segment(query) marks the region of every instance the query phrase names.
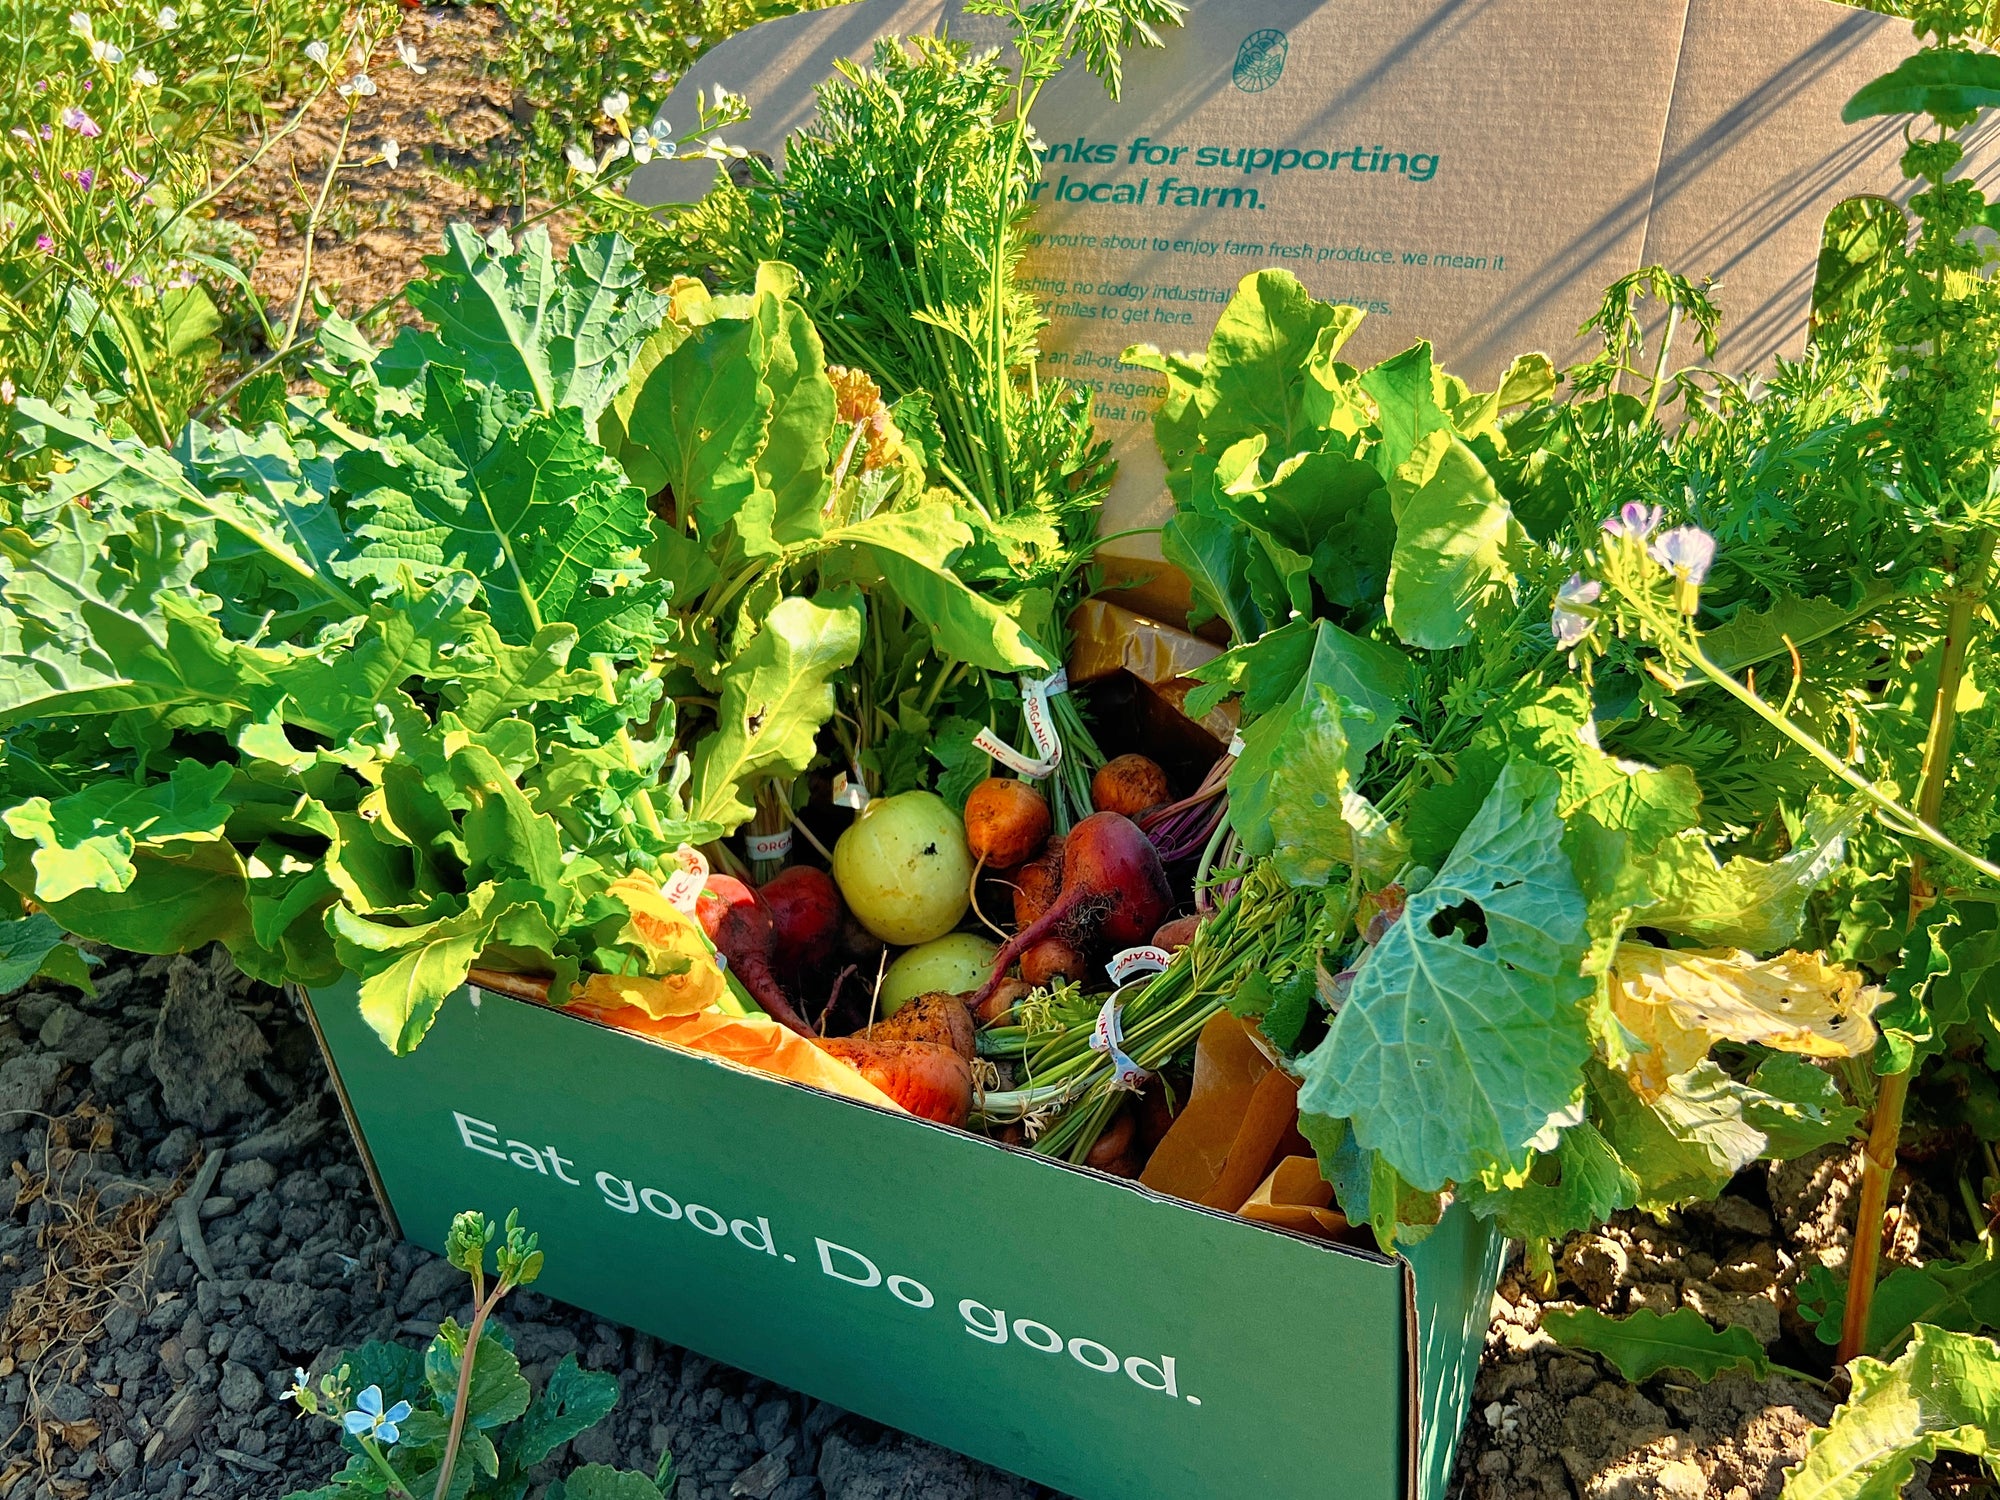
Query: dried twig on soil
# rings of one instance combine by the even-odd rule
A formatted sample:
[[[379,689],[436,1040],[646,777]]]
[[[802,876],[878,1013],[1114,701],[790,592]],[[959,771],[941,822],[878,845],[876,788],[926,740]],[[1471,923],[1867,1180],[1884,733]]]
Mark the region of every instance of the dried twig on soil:
[[[35,1242],[43,1258],[42,1274],[18,1287],[0,1324],[0,1376],[24,1373],[30,1395],[21,1427],[6,1436],[2,1447],[32,1423],[34,1462],[49,1479],[60,1447],[79,1452],[102,1434],[95,1419],[60,1421],[45,1408],[42,1394],[52,1385],[78,1379],[85,1369],[87,1349],[103,1335],[107,1317],[122,1300],[138,1306],[149,1268],[148,1238],[180,1184],[163,1193],[136,1193],[107,1208],[103,1201],[104,1182],[93,1180],[94,1154],[110,1147],[116,1129],[112,1116],[88,1102],[62,1117],[50,1117],[37,1170],[18,1160],[10,1165],[19,1185],[17,1210],[44,1203],[47,1215]],[[0,1479],[0,1493],[22,1476],[12,1469]],[[49,1481],[62,1494],[61,1481]]]

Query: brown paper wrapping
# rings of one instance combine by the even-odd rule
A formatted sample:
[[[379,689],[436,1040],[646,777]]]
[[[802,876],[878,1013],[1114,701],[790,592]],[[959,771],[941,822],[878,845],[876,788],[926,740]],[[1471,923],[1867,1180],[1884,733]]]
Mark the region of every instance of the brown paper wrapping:
[[[1193,634],[1097,597],[1083,602],[1070,617],[1073,642],[1067,667],[1070,680],[1078,684],[1101,680],[1121,671],[1127,672],[1183,715],[1185,697],[1198,685],[1189,674],[1223,653],[1219,647]],[[1220,743],[1227,744],[1237,728],[1238,717],[1235,703],[1225,703],[1194,722]]]
[[[1296,1154],[1282,1159],[1238,1211],[1243,1217],[1298,1232],[1331,1239],[1345,1238],[1349,1230],[1349,1222],[1341,1211],[1332,1207],[1333,1187],[1323,1178],[1316,1157]]]
[[[1252,1037],[1249,1024],[1224,1011],[1210,1018],[1197,1042],[1194,1077],[1188,1102],[1153,1154],[1139,1181],[1156,1191],[1231,1213],[1237,1211],[1258,1189],[1277,1159],[1309,1150],[1296,1131],[1298,1084],[1274,1065]]]

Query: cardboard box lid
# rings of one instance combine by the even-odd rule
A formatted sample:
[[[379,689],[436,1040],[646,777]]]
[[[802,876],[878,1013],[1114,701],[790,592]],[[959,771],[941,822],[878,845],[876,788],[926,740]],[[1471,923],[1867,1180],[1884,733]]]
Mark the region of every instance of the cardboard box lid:
[[[1092,384],[1122,471],[1102,517],[1106,534],[1156,526],[1170,513],[1149,423],[1158,377],[1118,366],[1129,343],[1199,350],[1241,274],[1273,264],[1294,270],[1316,295],[1370,308],[1349,357],[1370,363],[1425,336],[1455,374],[1490,384],[1516,353],[1541,349],[1562,364],[1584,352],[1576,332],[1609,283],[1645,263],[1718,279],[1726,332],[1718,363],[1735,373],[1802,350],[1822,222],[1835,203],[1858,194],[1902,196],[1899,120],[1841,125],[1845,99],[1914,48],[1908,23],[1820,0],[1639,0],[1608,14],[1599,0],[1503,0],[1413,7],[1404,0],[1196,0],[1164,49],[1130,52],[1121,103],[1076,68],[1047,86],[1035,122],[1049,149],[1027,271],[1052,321],[1043,341],[1049,369]],[[692,91],[720,84],[748,96],[754,115],[725,137],[781,161],[784,137],[812,117],[813,90],[840,56],[864,61],[876,37],[934,30],[941,20],[974,45],[1005,39],[991,18],[961,15],[946,0],[869,0],[771,21],[728,39],[695,65],[664,105],[672,121],[693,117]],[[642,203],[687,201],[714,180],[710,163],[655,162],[634,172],[629,191]],[[1114,576],[1158,559],[1157,539],[1141,535],[1106,548]],[[1999,160],[2000,122],[1969,140],[1968,171]],[[1244,150],[1300,154],[1283,170],[1241,164]],[[1138,596],[1169,613],[1184,595],[1170,588]],[[1233,164],[1199,166],[1204,148]]]

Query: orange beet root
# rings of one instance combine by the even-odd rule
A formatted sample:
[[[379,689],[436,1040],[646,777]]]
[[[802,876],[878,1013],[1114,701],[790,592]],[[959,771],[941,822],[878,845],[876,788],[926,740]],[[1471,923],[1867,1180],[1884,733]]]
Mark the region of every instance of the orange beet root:
[[[1170,801],[1172,796],[1166,774],[1157,763],[1142,755],[1126,754],[1114,758],[1095,773],[1091,786],[1092,803],[1099,812],[1116,812],[1132,818]]]
[[[1025,781],[991,776],[976,787],[967,801],[964,814],[967,843],[972,855],[992,867],[1004,869],[1017,866],[1037,855],[1047,841],[1052,824],[1049,807],[1042,795]]]
[[[869,1082],[915,1116],[939,1123],[962,1127],[969,1117],[972,1104],[972,1079],[968,1061],[952,1048],[931,1042],[888,1040],[858,1037],[822,1040],[819,1044],[828,1054],[850,1064]]]

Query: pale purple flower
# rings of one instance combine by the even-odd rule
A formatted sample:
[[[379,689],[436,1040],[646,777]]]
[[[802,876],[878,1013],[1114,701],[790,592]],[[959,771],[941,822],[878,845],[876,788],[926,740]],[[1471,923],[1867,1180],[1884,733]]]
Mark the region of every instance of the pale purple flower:
[[[55,242],[47,233],[38,234],[34,243],[37,251],[44,254],[52,254],[55,249]]]
[[[1552,612],[1551,626],[1558,646],[1567,649],[1575,646],[1592,627],[1592,617],[1578,612],[1575,606],[1590,606],[1601,596],[1602,586],[1597,580],[1586,580],[1579,574],[1573,574],[1558,588],[1556,605]]]
[[[149,179],[127,165],[121,168],[129,179],[137,186],[143,188],[149,184]]]
[[[98,138],[102,133],[102,128],[81,108],[74,105],[65,110],[61,116],[61,123],[67,128],[80,133],[86,138]]]
[[[1656,530],[1663,518],[1662,507],[1627,501],[1616,515],[1603,521],[1603,529],[1609,536],[1626,538],[1636,541],[1644,541]]]
[[[1681,526],[1665,533],[1654,542],[1648,551],[1654,560],[1672,570],[1689,584],[1698,587],[1703,583],[1712,565],[1716,552],[1716,541],[1712,535],[1696,526]]]
[[[117,275],[120,269],[120,262],[111,257],[106,257],[103,263],[105,271],[112,276]]]
[[[86,192],[91,191],[94,185],[95,177],[94,169],[84,168],[77,173],[76,180],[79,186]]]

